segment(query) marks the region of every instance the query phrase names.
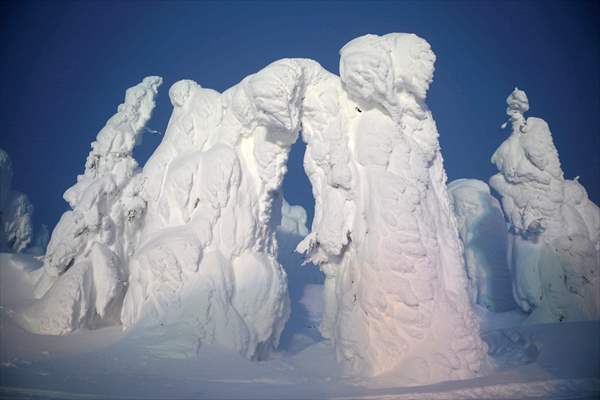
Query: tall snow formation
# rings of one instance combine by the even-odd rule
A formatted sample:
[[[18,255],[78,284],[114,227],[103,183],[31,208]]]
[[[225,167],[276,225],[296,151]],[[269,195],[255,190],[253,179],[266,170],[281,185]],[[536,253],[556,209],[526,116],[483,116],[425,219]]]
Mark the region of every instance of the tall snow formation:
[[[491,159],[500,172],[490,179],[490,184],[502,197],[502,206],[510,225],[509,256],[514,278],[513,288],[515,300],[523,310],[530,313],[529,322],[549,322],[600,318],[600,209],[590,201],[584,188],[577,180],[564,179],[557,151],[554,145],[549,127],[544,120],[532,117],[526,118],[522,115],[530,108],[526,93],[516,88],[507,99],[507,112],[512,122],[512,133],[494,153]]]
[[[459,234],[464,246],[464,257],[471,290],[472,300],[492,311],[499,312],[510,310],[517,307],[513,299],[512,288],[512,280],[507,259],[508,243],[507,237],[508,233],[502,210],[499,201],[491,195],[489,187],[485,182],[474,179],[457,179],[448,185],[452,206],[458,225]]]
[[[250,359],[263,359],[276,347],[290,311],[286,275],[277,260],[278,247],[276,233],[283,201],[280,190],[290,149],[300,134],[307,145],[304,166],[312,184],[316,207],[312,230],[297,248],[326,273],[326,297],[322,333],[334,342],[339,360],[353,373],[374,375],[399,367],[410,381],[425,382],[471,377],[482,369],[486,351],[472,310],[456,224],[451,211],[435,122],[424,101],[433,73],[435,57],[426,41],[411,34],[391,34],[383,36],[367,35],[352,41],[341,50],[341,80],[310,59],[284,59],[273,63],[221,94],[189,80],[178,81],[168,91],[174,109],[163,140],[140,174],[129,152],[148,114],[159,78],[151,78],[128,92],[127,101],[99,135],[79,182],[64,195],[74,210],[65,214],[53,233],[38,290],[40,301],[22,315],[33,331],[62,334],[82,326],[94,327],[119,320],[125,327],[146,332],[157,327],[178,348],[190,354],[206,343],[234,348]],[[283,218],[283,229],[301,230],[301,215],[294,221]],[[112,145],[126,147],[118,151],[109,150]]]
[[[26,250],[33,238],[33,225],[32,221],[34,208],[27,195],[12,189],[13,169],[11,160],[7,152],[0,148],[0,252],[9,252],[20,253]]]
[[[384,36],[368,35],[353,40],[342,48],[340,64],[341,80],[312,88],[305,94],[303,136],[308,145],[305,158],[305,168],[313,186],[316,208],[311,233],[297,248],[307,253],[310,261],[320,265],[326,276],[322,334],[334,341],[338,358],[352,371],[373,376],[398,367],[409,381],[425,382],[472,377],[479,372],[485,360],[486,347],[479,338],[479,327],[471,306],[456,224],[451,211],[435,122],[424,101],[433,75],[435,56],[427,42],[414,34],[389,34]]]
[[[131,154],[142,130],[150,117],[155,104],[154,99],[162,79],[158,77],[147,77],[139,84],[127,90],[124,102],[98,134],[86,161],[84,174],[77,177],[77,183],[64,193],[64,198],[73,209],[64,213],[52,234],[44,260],[44,265],[35,290],[36,301],[19,314],[19,322],[30,331],[45,334],[63,334],[81,327],[96,327],[118,322],[122,300],[125,292],[128,272],[128,260],[136,243],[141,220],[146,206],[145,200],[139,194],[144,182],[137,163]]]
[[[189,346],[218,344],[235,349],[249,359],[262,359],[277,347],[280,335],[289,316],[289,301],[286,276],[277,259],[276,228],[280,221],[272,215],[282,207],[279,191],[285,171],[288,152],[298,136],[303,92],[307,82],[324,74],[316,62],[305,60],[283,60],[274,63],[221,94],[189,80],[179,81],[171,87],[169,93],[174,109],[163,140],[144,168],[144,196],[148,202],[148,210],[139,245],[132,259],[130,281],[122,312],[122,322],[127,328],[139,323],[165,326],[170,336]]]

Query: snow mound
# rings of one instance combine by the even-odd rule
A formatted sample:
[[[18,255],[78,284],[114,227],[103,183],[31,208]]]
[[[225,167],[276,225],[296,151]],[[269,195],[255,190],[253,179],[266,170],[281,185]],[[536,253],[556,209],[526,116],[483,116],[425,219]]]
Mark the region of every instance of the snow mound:
[[[522,114],[530,108],[524,91],[515,89],[507,100],[507,112],[512,122],[512,133],[493,154],[492,161],[500,171],[490,179],[490,184],[502,197],[502,206],[510,225],[509,256],[514,278],[513,288],[515,299],[523,310],[530,313],[529,322],[546,322],[600,318],[600,209],[588,199],[586,191],[577,180],[565,180],[549,127],[544,120],[532,117],[526,119]]]
[[[459,179],[451,182],[448,186],[454,212],[458,225],[458,231],[464,247],[464,257],[470,284],[471,295],[474,302],[483,306],[492,311],[499,312],[506,311],[516,308],[512,293],[512,282],[507,257],[508,244],[507,237],[508,233],[500,203],[491,195],[489,187],[485,182],[474,179]]]
[[[158,77],[147,77],[139,84],[127,90],[124,102],[99,133],[87,158],[84,174],[77,176],[77,183],[65,192],[64,197],[72,209],[64,213],[52,234],[44,260],[43,270],[35,288],[36,301],[21,312],[18,319],[21,325],[32,332],[47,334],[64,334],[82,327],[92,328],[105,325],[118,323],[121,303],[125,292],[128,272],[128,258],[136,242],[141,218],[146,207],[144,199],[139,196],[143,182],[138,165],[131,154],[142,130],[150,117],[155,104],[154,99],[162,79]]]
[[[12,162],[7,152],[0,148],[0,251],[9,252],[20,253],[25,251],[33,239],[33,213],[34,209],[27,195],[12,189],[13,171]]]

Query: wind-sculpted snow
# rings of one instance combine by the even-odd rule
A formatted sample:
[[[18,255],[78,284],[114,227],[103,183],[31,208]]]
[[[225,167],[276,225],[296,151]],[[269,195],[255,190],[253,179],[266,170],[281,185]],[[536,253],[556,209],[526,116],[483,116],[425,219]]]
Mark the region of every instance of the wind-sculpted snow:
[[[457,220],[459,234],[464,246],[464,257],[473,301],[493,311],[500,312],[516,308],[512,293],[512,282],[507,259],[508,242],[507,237],[508,233],[499,201],[491,195],[488,185],[484,182],[474,179],[457,179],[448,185],[454,212]]]
[[[25,251],[32,241],[33,237],[33,223],[32,221],[34,208],[27,195],[12,189],[13,171],[12,163],[8,154],[4,150],[0,149],[0,251],[4,251],[20,253]]]
[[[322,334],[334,341],[339,359],[352,371],[372,375],[395,369],[414,382],[427,382],[473,376],[482,369],[485,359],[485,348],[478,335],[479,329],[470,304],[460,244],[445,185],[446,179],[434,121],[423,101],[432,76],[435,57],[427,42],[414,35],[392,34],[381,37],[369,35],[353,40],[341,50],[341,85],[307,91],[303,124],[303,135],[308,144],[304,165],[312,183],[316,202],[315,217],[310,235],[298,246],[299,250],[307,252],[310,260],[320,265],[326,276]],[[314,109],[328,111],[321,118],[310,120]]]
[[[291,145],[297,140],[304,93],[309,85],[331,77],[316,63],[309,60],[281,60],[256,73],[222,94],[204,88],[192,81],[178,81],[169,91],[174,110],[163,141],[145,167],[145,196],[148,200],[147,223],[141,237],[141,243],[132,260],[130,285],[123,307],[122,320],[126,327],[139,323],[163,325],[189,345],[218,344],[235,349],[248,358],[263,359],[277,346],[290,310],[285,273],[277,261],[275,229],[280,223],[281,197],[279,193]]]
[[[74,210],[65,214],[52,236],[38,290],[41,300],[21,316],[30,330],[60,334],[83,326],[93,327],[118,320],[137,335],[158,333],[168,339],[161,342],[161,352],[194,354],[205,344],[214,344],[237,350],[249,359],[264,359],[277,345],[290,311],[286,274],[278,262],[277,227],[284,216],[281,229],[306,234],[301,210],[286,210],[280,192],[290,148],[301,132],[307,147],[304,165],[312,185],[316,209],[311,231],[297,248],[326,273],[322,334],[334,343],[339,361],[352,373],[374,375],[397,368],[412,383],[472,377],[485,366],[485,348],[472,310],[456,224],[451,211],[436,125],[424,101],[433,75],[435,56],[426,41],[412,34],[391,34],[383,36],[366,35],[352,41],[341,50],[340,79],[309,59],[286,59],[275,62],[221,94],[190,80],[178,81],[168,91],[174,108],[163,141],[138,175],[130,151],[149,114],[159,78],[151,78],[129,92],[125,104],[99,135],[86,164],[86,172],[64,196]]]
[[[577,180],[565,180],[548,125],[544,120],[532,117],[526,119],[522,114],[530,108],[524,91],[515,89],[507,100],[508,106],[507,111],[512,123],[512,133],[491,157],[499,172],[490,179],[490,185],[501,194],[504,212],[510,224],[509,255],[514,277],[513,290],[518,305],[525,311],[530,313],[529,322],[546,322],[600,318],[600,212],[597,206],[589,200],[584,188]]]
[[[132,254],[146,203],[139,195],[143,182],[137,163],[131,155],[133,149],[145,124],[150,117],[155,104],[153,99],[162,80],[158,77],[148,77],[136,86],[127,90],[124,102],[98,134],[86,161],[84,174],[78,176],[77,183],[65,192],[64,197],[73,210],[64,213],[52,234],[44,260],[44,266],[35,289],[36,301],[20,313],[19,322],[32,332],[48,334],[63,334],[81,327],[91,328],[110,323],[118,323],[121,304],[125,292],[128,272],[128,257]]]

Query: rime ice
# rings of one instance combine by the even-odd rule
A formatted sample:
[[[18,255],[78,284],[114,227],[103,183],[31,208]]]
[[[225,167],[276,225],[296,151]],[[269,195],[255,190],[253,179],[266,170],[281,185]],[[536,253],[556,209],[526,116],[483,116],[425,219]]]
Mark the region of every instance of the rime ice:
[[[127,90],[124,102],[99,133],[86,160],[84,174],[77,176],[77,183],[64,193],[64,198],[73,209],[64,213],[52,234],[44,260],[44,266],[35,288],[35,296],[37,300],[19,314],[19,320],[22,325],[33,332],[47,334],[63,334],[83,327],[91,328],[118,323],[121,305],[126,288],[129,259],[136,243],[141,221],[147,202],[139,195],[143,182],[138,165],[131,154],[140,134],[154,107],[154,97],[162,81],[160,77],[147,77],[139,84]]]
[[[221,94],[190,80],[177,81],[168,92],[174,109],[162,142],[141,172],[130,154],[140,132],[150,115],[160,78],[149,77],[127,92],[125,102],[97,137],[78,182],[64,196],[71,206],[54,231],[36,289],[38,300],[20,314],[21,323],[34,332],[58,334],[117,323],[138,334],[159,333],[170,339],[159,344],[164,351],[193,355],[207,343],[236,350],[249,359],[264,359],[276,347],[290,312],[287,276],[277,260],[277,228],[283,203],[284,216],[280,231],[295,231],[306,236],[297,248],[326,273],[322,333],[334,343],[338,359],[351,374],[376,375],[396,369],[412,384],[473,377],[486,365],[486,352],[472,308],[456,223],[451,211],[435,122],[424,101],[433,76],[435,56],[427,42],[413,34],[391,34],[383,36],[367,35],[351,41],[341,51],[340,78],[309,59],[286,59],[275,62]],[[286,209],[280,190],[291,145],[300,137],[308,144],[304,164],[317,205],[310,233],[303,230],[305,216],[297,209]]]
[[[589,200],[585,190],[578,180],[565,180],[558,156],[548,124],[542,119],[531,117],[526,119],[522,114],[530,108],[527,97],[523,91],[516,89],[507,99],[507,111],[512,123],[512,133],[493,154],[492,161],[500,171],[490,179],[490,184],[502,197],[502,207],[510,224],[509,255],[513,276],[513,287],[515,299],[520,307],[530,314],[529,322],[553,322],[567,320],[596,319],[600,316],[600,212],[597,206]]]

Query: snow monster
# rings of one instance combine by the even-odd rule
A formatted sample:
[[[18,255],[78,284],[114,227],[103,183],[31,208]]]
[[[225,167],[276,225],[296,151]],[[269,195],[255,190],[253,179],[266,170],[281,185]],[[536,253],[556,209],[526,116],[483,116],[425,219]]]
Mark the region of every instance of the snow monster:
[[[424,383],[477,376],[486,363],[486,351],[471,304],[459,237],[450,205],[436,124],[424,101],[433,76],[435,56],[427,42],[415,35],[394,33],[383,36],[367,35],[353,40],[341,49],[340,77],[326,71],[317,62],[306,59],[284,59],[273,63],[221,94],[189,80],[177,81],[168,92],[174,109],[163,140],[141,172],[129,161],[130,147],[149,115],[159,78],[148,78],[136,89],[129,89],[125,103],[99,136],[76,188],[64,194],[75,211],[69,212],[54,231],[39,286],[39,300],[21,314],[25,326],[34,331],[57,334],[114,323],[145,334],[159,326],[170,344],[187,354],[205,344],[217,344],[236,350],[249,359],[264,359],[276,346],[290,312],[286,275],[276,259],[278,249],[275,235],[283,199],[280,190],[291,146],[300,138],[308,145],[303,165],[311,182],[316,208],[311,231],[297,248],[326,273],[322,334],[333,342],[339,361],[353,374],[372,376],[400,368],[410,381]]]

